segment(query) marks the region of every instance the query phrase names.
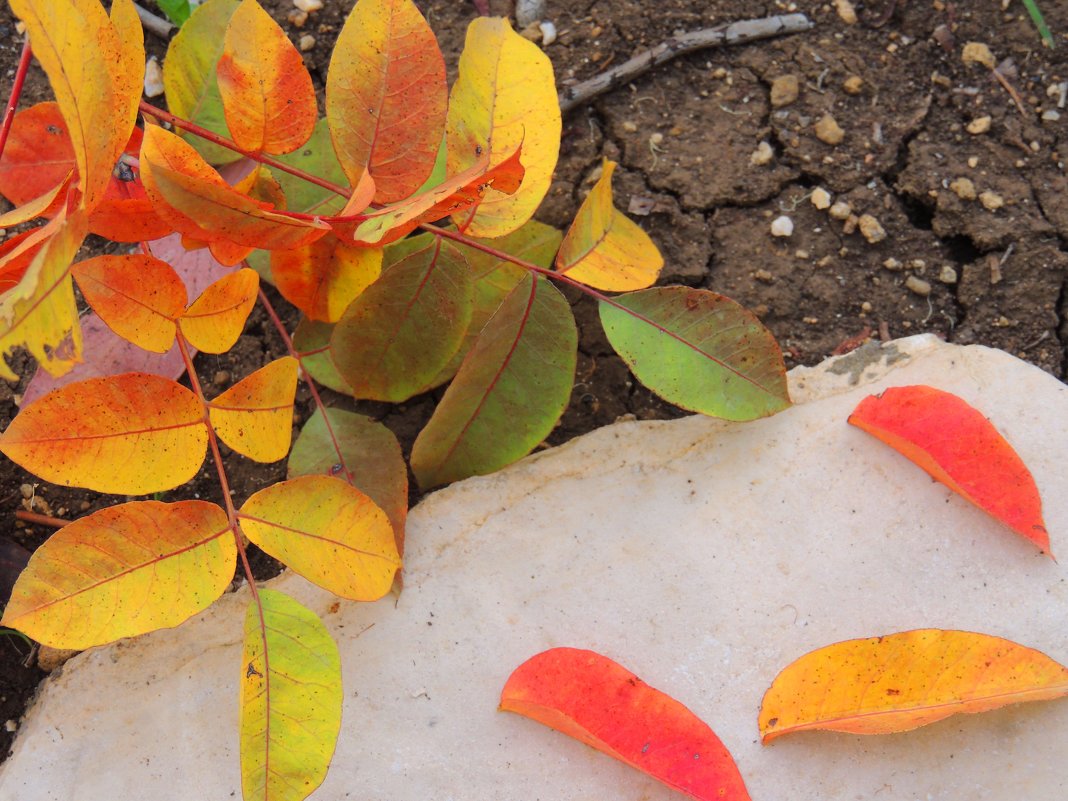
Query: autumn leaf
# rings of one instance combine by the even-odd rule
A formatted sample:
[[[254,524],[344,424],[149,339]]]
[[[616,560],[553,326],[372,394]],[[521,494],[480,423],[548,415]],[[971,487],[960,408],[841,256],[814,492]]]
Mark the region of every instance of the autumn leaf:
[[[513,289],[479,335],[427,425],[416,438],[411,455],[411,467],[423,489],[473,476],[491,473],[525,456],[550,433],[569,402],[577,359],[577,330],[567,300],[545,279],[528,275]]]
[[[500,195],[492,188],[473,214],[460,214],[454,220],[462,230],[474,237],[496,237],[514,231],[530,218],[547,192],[557,161],[561,130],[561,119],[551,61],[536,45],[514,32],[504,18],[478,17],[470,23],[459,65],[459,75],[451,91],[446,126],[449,175],[466,170],[483,154],[488,154],[491,168],[498,166],[521,147],[521,160],[525,173],[520,187],[512,195]]]
[[[279,156],[277,160],[291,167],[299,169],[334,185],[344,186],[346,178],[334,152],[326,119],[318,121],[308,142],[293,152]],[[318,185],[278,169],[274,175],[285,193],[287,210],[297,212],[327,216],[338,214],[345,205],[347,198]]]
[[[44,244],[47,238],[41,227],[30,229],[7,239],[0,243],[0,294],[5,293],[18,285],[38,252]]]
[[[892,387],[880,395],[864,398],[847,421],[881,440],[921,467],[932,477],[1038,546],[1043,552],[1051,555],[1049,538],[1042,515],[1041,500],[1033,478],[1022,459],[982,413],[955,395],[927,386]]]
[[[317,119],[317,105],[312,81],[301,55],[279,26],[255,0],[244,0],[233,13],[226,28],[223,51],[217,63],[217,80],[227,126],[235,143],[246,151],[280,154],[294,151],[310,138]]]
[[[205,609],[221,595],[231,583],[238,553],[225,512],[219,506],[202,501],[189,500],[168,504],[152,501],[131,502],[102,509],[63,527],[34,553],[26,570],[20,576],[0,624],[12,626],[41,643],[58,648],[82,649],[176,625]]]
[[[240,671],[240,754],[243,797],[251,801],[303,801],[325,778],[340,729],[343,694],[338,647],[320,619],[313,612],[279,591],[261,588],[247,609],[244,626],[244,650]]]
[[[241,528],[253,543],[310,581],[339,596],[358,601],[376,601],[388,592],[400,563],[392,527],[384,511],[366,495],[342,479],[323,475],[306,475],[275,484],[252,495],[241,508],[239,515]]]
[[[293,407],[298,373],[297,359],[287,356],[275,360],[251,374],[214,399],[209,404],[210,421],[217,434],[229,447],[247,457],[265,463],[277,461],[285,457],[291,444]]]
[[[294,331],[292,339],[294,348],[299,354],[302,367],[315,381],[341,394],[353,395],[353,391],[339,374],[332,358],[329,344],[335,325],[310,320],[303,317]]]
[[[1021,702],[1052,699],[1068,694],[1068,669],[1036,650],[991,635],[939,629],[921,629],[872,638],[849,640],[811,651],[782,670],[763,698],[759,718],[760,733],[765,744],[785,734],[814,728],[858,734],[884,734],[911,730],[960,713],[978,713]]]
[[[222,277],[208,287],[179,318],[178,322],[183,335],[196,349],[211,353],[223,353],[232,348],[239,338],[258,295],[259,278],[256,272],[247,267]]]
[[[216,78],[216,67],[225,46],[225,33],[230,19],[239,5],[239,0],[208,0],[196,8],[171,41],[163,65],[163,80],[169,111],[178,116],[223,137],[229,136],[219,88]],[[240,154],[196,136],[189,135],[190,144],[211,164],[223,164],[241,159]]]
[[[500,710],[518,713],[572,737],[616,759],[699,801],[750,801],[744,782],[728,750],[712,730],[683,704],[649,685],[619,664],[595,652],[571,648],[554,648],[532,657],[511,674],[501,694]]]
[[[385,512],[392,526],[398,553],[403,555],[404,530],[408,507],[408,481],[407,468],[397,439],[386,426],[365,416],[334,408],[317,409],[304,425],[292,448],[288,462],[288,478],[318,474],[334,476],[345,480],[365,494]]]
[[[383,255],[382,248],[355,247],[346,244],[334,236],[328,235],[300,248],[273,251],[270,258],[272,278],[280,293],[311,319],[326,322],[336,322],[351,302],[381,275]]]
[[[87,302],[112,330],[137,346],[153,352],[164,353],[173,346],[176,330],[176,318],[183,313],[187,300],[185,284],[169,264],[144,253],[119,256],[99,256],[73,265],[72,273]]]
[[[664,261],[646,232],[613,206],[611,178],[617,164],[606,159],[603,163],[602,174],[582,204],[561,245],[556,261],[557,270],[580,282],[597,289],[622,292],[647,288],[655,282]]]
[[[337,155],[352,186],[356,186],[363,172],[368,169],[376,185],[375,201],[388,204],[412,195],[431,173],[444,131],[447,91],[444,61],[430,27],[411,0],[361,0],[353,8],[340,33],[331,58],[326,88],[326,115]]]
[[[208,440],[201,402],[192,392],[170,380],[148,374],[130,373],[103,378],[91,379],[61,387],[21,411],[0,437],[0,452],[44,480],[61,485],[83,487],[100,492],[137,495],[169,490],[193,478],[203,461]]]
[[[0,162],[0,191],[14,206],[21,206],[57,187],[66,176],[77,169],[72,141],[58,103],[49,101],[36,104],[15,114]]]
[[[357,398],[401,402],[426,389],[429,383],[460,347],[471,315],[472,285],[466,260],[454,246],[435,236],[419,237],[420,248],[392,263],[398,252],[391,251],[381,277],[356,298],[341,317],[331,336],[331,355],[339,373]]]
[[[730,420],[745,421],[776,414],[790,405],[782,353],[770,332],[748,311],[728,298],[709,291],[682,287],[664,287],[638,291],[610,300],[600,300],[600,317],[610,343],[642,383],[670,402],[685,409]]]

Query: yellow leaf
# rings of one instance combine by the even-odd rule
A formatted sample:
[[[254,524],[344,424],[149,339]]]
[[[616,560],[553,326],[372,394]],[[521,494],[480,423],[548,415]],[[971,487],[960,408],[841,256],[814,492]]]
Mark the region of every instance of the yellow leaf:
[[[313,84],[302,57],[279,26],[255,0],[244,0],[230,19],[224,39],[224,49],[217,66],[217,79],[227,124],[235,144],[247,151],[260,151],[273,154],[289,153],[308,141],[316,124],[317,108]]]
[[[962,631],[924,629],[837,643],[806,654],[782,671],[764,696],[758,720],[763,743],[792,732],[817,729],[863,734],[881,734],[906,731],[944,719],[956,713],[978,713],[1021,702],[1052,699],[1068,694],[1068,670],[1041,652],[995,636]]]
[[[26,25],[35,56],[48,76],[71,137],[85,208],[91,211],[102,200],[113,169],[131,134],[142,89],[144,58],[142,33],[131,0],[117,0],[113,5],[113,16],[110,20],[98,0],[12,0],[12,10]]]
[[[69,188],[73,175],[73,170],[58,185],[41,195],[11,210],[0,216],[0,228],[9,228],[34,219],[41,216],[46,216],[46,213],[61,194],[65,194]]]
[[[258,274],[252,269],[244,268],[221,278],[209,286],[189,307],[178,321],[182,334],[196,349],[209,353],[223,353],[229,350],[238,340],[257,297],[259,282]]]
[[[202,403],[190,390],[155,374],[129,373],[73,383],[55,390],[21,411],[0,437],[0,452],[46,481],[67,486],[77,486],[108,493],[137,495],[169,490],[193,478],[202,463],[208,442]]]
[[[589,286],[603,290],[620,292],[643,289],[653,285],[663,265],[663,260],[656,246],[640,227],[613,206],[611,179],[617,163],[605,159],[603,166],[602,175],[583,202],[561,245],[556,261],[557,270]]]
[[[321,784],[329,766],[340,727],[343,698],[339,650],[320,619],[312,612],[283,593],[261,588],[256,599],[249,605],[244,624],[244,651],[240,677],[240,754],[243,797],[248,801],[302,801]]]
[[[236,561],[236,547],[225,512],[216,505],[201,501],[182,501],[171,504],[143,500],[106,508],[63,527],[35,552],[16,584],[2,621],[42,643],[57,648],[81,649],[177,625],[211,605],[231,583]]]
[[[159,353],[166,353],[174,343],[176,327],[175,320],[184,310],[187,298],[185,285],[171,266],[165,262],[146,254],[130,254],[122,256],[100,256],[72,265],[72,273],[87,301],[102,320],[119,336],[146,350]]]
[[[508,196],[491,189],[474,214],[459,214],[456,223],[474,237],[498,237],[517,229],[531,217],[548,190],[557,160],[561,130],[561,119],[551,62],[536,45],[515,33],[504,18],[479,17],[470,24],[459,66],[459,76],[451,92],[446,128],[448,174],[458,173],[477,161],[480,151],[489,152],[491,169],[522,148],[521,162],[525,172],[520,188]]]
[[[70,266],[87,232],[85,217],[80,211],[68,218],[61,212],[36,235],[28,236],[7,258],[12,259],[44,240],[43,244],[16,285],[0,297],[0,353],[5,356],[17,347],[24,346],[51,375],[60,376],[69,371],[81,358],[82,338],[70,275]],[[0,357],[0,377],[13,380],[17,377]]]
[[[339,596],[358,601],[373,601],[387,593],[401,564],[392,527],[384,511],[362,492],[339,478],[321,475],[306,475],[273,485],[252,495],[239,512],[240,527],[253,543],[309,580]]]
[[[273,462],[285,457],[290,447],[293,418],[293,407],[298,371],[297,359],[287,356],[272,362],[253,373],[210,402],[209,407],[210,421],[217,434],[231,448],[245,456],[260,462]]]
[[[280,293],[313,320],[328,322],[336,322],[351,302],[380,276],[383,258],[382,248],[355,247],[347,245],[334,236],[326,236],[304,247],[271,253],[271,275]]]

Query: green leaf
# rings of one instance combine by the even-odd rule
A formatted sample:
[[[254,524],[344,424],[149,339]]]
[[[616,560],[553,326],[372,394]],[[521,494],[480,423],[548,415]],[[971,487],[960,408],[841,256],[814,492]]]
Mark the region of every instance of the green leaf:
[[[664,399],[685,409],[738,422],[777,414],[790,406],[782,354],[772,335],[752,313],[730,299],[709,291],[677,286],[647,289],[600,302],[601,320],[610,343],[640,381]]]
[[[339,374],[329,351],[330,339],[336,324],[314,321],[303,317],[292,335],[293,346],[301,356],[301,365],[316,382],[323,385],[336,392],[347,395],[353,395],[353,390]]]
[[[259,589],[259,606],[255,600],[248,607],[244,628],[244,653],[240,671],[240,755],[243,797],[248,801],[302,801],[323,782],[335,747],[340,726],[343,697],[339,653],[336,644],[318,616],[278,590]]]
[[[337,323],[331,338],[331,354],[341,376],[352,388],[355,397],[394,402],[401,402],[425,390],[460,347],[471,317],[473,288],[467,262],[457,248],[439,238],[435,238],[397,262],[398,249],[388,250],[381,277],[354,300]]]
[[[339,186],[348,186],[348,182],[335,154],[326,120],[324,117],[318,121],[311,137],[303,146],[292,152],[277,157],[278,161]],[[286,197],[286,207],[289,211],[327,216],[339,213],[346,203],[346,198],[331,191],[286,172],[277,169],[272,172],[281,186]]]
[[[191,8],[188,0],[156,0],[156,3],[170,21],[180,28],[187,21],[191,13]]]
[[[225,30],[231,17],[239,4],[236,0],[209,0],[195,10],[170,43],[163,67],[164,86],[168,107],[172,113],[222,136],[229,138],[220,95],[216,80],[216,65],[223,51]],[[235,152],[197,137],[182,133],[209,163],[224,164],[238,160],[241,156]]]
[[[403,553],[403,534],[408,504],[408,487],[407,468],[397,439],[389,429],[368,417],[339,409],[328,408],[315,411],[305,424],[291,451],[288,462],[288,478],[316,474],[325,474],[345,479],[372,499],[387,515],[394,529],[399,552]]]
[[[526,274],[526,270],[513,263],[500,259],[483,251],[457,243],[458,247],[467,259],[470,266],[474,287],[472,314],[465,338],[456,355],[431,383],[431,387],[439,386],[454,377],[461,363],[485,325],[508,295]],[[475,240],[545,268],[549,268],[562,240],[562,235],[557,229],[536,221],[529,221],[519,229],[503,237],[491,240]]]
[[[475,475],[491,473],[526,455],[549,434],[570,400],[576,364],[577,330],[567,300],[545,279],[528,275],[518,284],[484,328],[427,425],[416,440],[411,457],[412,469],[424,489]]]

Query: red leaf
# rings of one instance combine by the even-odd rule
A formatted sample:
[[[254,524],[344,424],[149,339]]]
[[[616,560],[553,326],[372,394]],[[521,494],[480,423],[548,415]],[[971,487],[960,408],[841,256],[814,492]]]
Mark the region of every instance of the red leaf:
[[[678,701],[651,687],[616,662],[591,651],[568,648],[557,648],[535,655],[512,673],[502,692],[500,709],[522,714],[577,739],[645,773],[698,801],[750,801],[744,782],[728,750],[710,728]]]
[[[927,386],[892,387],[880,395],[866,397],[856,408],[847,421],[880,439],[921,467],[934,478],[1038,546],[1042,551],[1051,555],[1048,533],[1042,517],[1040,497],[1032,476],[1019,456],[989,421],[977,410],[955,395]]]

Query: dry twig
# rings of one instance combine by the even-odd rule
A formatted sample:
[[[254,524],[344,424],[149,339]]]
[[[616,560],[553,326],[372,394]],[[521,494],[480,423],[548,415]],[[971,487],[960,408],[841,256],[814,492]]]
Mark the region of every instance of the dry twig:
[[[165,40],[169,38],[176,26],[164,19],[152,13],[135,3],[134,5],[143,27],[148,31]]]

